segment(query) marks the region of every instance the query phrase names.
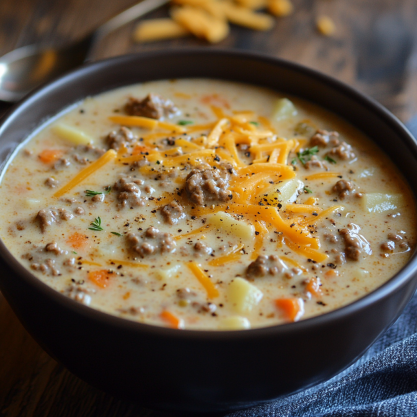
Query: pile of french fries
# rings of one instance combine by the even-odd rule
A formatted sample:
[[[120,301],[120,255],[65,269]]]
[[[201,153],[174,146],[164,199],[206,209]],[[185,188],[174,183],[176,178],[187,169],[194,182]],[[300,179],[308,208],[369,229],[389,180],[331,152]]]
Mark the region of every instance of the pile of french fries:
[[[134,40],[138,42],[148,42],[182,37],[192,35],[212,43],[217,43],[226,38],[230,30],[229,23],[231,23],[255,30],[265,31],[270,29],[274,26],[275,20],[273,16],[282,17],[290,15],[294,8],[290,0],[172,0],[172,6],[170,10],[170,18],[143,20],[136,28],[133,35]],[[324,23],[317,21],[317,29],[324,35],[331,35],[335,29],[333,23],[329,18],[325,18]],[[258,11],[263,9],[267,10],[270,14]]]

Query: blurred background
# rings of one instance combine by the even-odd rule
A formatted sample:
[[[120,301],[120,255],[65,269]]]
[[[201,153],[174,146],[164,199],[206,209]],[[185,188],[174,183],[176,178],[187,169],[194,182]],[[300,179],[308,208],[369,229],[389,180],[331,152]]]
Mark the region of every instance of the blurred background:
[[[100,59],[127,53],[139,53],[150,50],[193,47],[208,48],[231,48],[255,51],[290,60],[318,70],[341,80],[380,102],[404,122],[410,121],[417,113],[417,2],[413,0],[291,0],[292,12],[285,16],[275,16],[271,30],[258,31],[232,24],[229,35],[218,44],[210,44],[204,40],[191,36],[157,42],[139,43],[132,40],[138,21],[127,25],[112,33],[98,45],[94,59]],[[115,399],[89,386],[72,375],[47,355],[31,338],[17,320],[0,293],[0,417],[49,416],[88,417],[139,416],[165,416],[169,415],[144,409]],[[114,15],[135,4],[135,0],[0,0],[0,56],[18,47],[35,43],[60,45],[77,39]],[[165,6],[146,16],[143,20],[169,17],[170,6]],[[323,17],[331,21],[331,31],[317,25]],[[9,108],[10,104],[0,103],[0,114]]]

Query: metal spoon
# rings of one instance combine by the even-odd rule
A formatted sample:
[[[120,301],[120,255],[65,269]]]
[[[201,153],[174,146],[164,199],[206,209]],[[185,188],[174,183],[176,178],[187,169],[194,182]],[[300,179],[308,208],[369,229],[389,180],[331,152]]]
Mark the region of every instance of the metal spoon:
[[[18,101],[36,87],[82,64],[89,56],[90,52],[97,43],[111,32],[125,24],[167,3],[170,0],[145,0],[117,15],[80,40],[69,45],[57,48],[53,47],[47,48],[36,45],[25,46],[12,51],[0,58],[0,100],[10,102]]]

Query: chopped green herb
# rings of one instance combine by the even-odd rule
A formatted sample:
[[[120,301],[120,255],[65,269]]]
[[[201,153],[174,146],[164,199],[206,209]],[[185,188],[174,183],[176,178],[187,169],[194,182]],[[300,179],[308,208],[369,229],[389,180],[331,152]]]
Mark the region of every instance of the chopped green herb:
[[[109,232],[112,234],[120,237],[123,236],[123,235],[117,232]]]
[[[295,159],[294,157],[291,162],[292,165],[296,165],[297,161],[296,157]]]
[[[312,189],[311,191],[307,186],[304,186],[304,192],[307,193],[313,193]]]
[[[325,160],[333,164],[336,164],[337,163],[336,160],[335,160],[329,156],[327,154],[324,158]]]
[[[179,120],[177,124],[181,126],[190,125],[188,124],[193,124],[193,121],[187,120]]]
[[[87,196],[92,196],[99,195],[103,194],[103,192],[99,192],[90,190],[85,190],[86,197]]]
[[[87,228],[90,230],[97,231],[101,231],[105,230],[101,227],[101,219],[100,217],[96,217],[94,221],[90,223],[90,226],[92,227]]]
[[[254,121],[250,121],[249,123],[254,125],[257,126],[259,125],[259,122]]]
[[[72,251],[73,254],[77,254],[77,252],[76,251]]]
[[[111,192],[111,186],[107,186],[109,187],[106,187],[104,192],[100,192],[91,190],[85,190],[85,195],[89,197],[97,195],[108,194]]]
[[[297,157],[302,164],[304,165],[307,163],[306,162],[310,161],[312,156],[317,154],[319,150],[318,147],[319,146],[315,146],[311,148],[307,148],[301,152],[299,152],[297,153]]]

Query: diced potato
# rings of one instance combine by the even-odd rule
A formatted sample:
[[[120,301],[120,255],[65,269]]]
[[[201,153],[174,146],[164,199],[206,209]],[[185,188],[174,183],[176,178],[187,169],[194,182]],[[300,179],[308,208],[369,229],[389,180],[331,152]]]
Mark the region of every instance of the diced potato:
[[[406,202],[402,194],[395,194],[373,193],[363,194],[362,201],[362,205],[364,209],[370,213],[381,213],[386,211],[400,208],[406,205]]]
[[[247,223],[241,220],[237,220],[231,215],[227,213],[223,212],[217,212],[219,213],[212,214],[207,217],[208,224],[212,224],[216,227],[220,228],[224,231],[229,232],[235,236],[244,240],[250,240],[254,238],[255,230],[254,226]]]
[[[290,179],[292,180],[287,180],[273,187],[263,193],[264,195],[268,195],[264,197],[270,205],[277,206],[280,202],[285,210],[286,204],[294,202],[297,198],[300,192],[304,188],[304,183],[297,179]]]
[[[228,299],[231,304],[233,309],[237,312],[241,314],[250,313],[253,308],[258,305],[261,300],[263,296],[263,292],[255,286],[244,279],[240,278],[235,278],[228,288]]]
[[[273,112],[272,118],[277,121],[281,121],[286,119],[297,115],[297,110],[292,102],[288,99],[287,98],[283,98],[276,101]]]
[[[178,264],[171,267],[172,268],[161,269],[155,270],[155,275],[159,280],[166,281],[172,278],[177,274],[180,269],[181,266],[182,265]]]
[[[84,132],[74,127],[61,123],[56,125],[51,128],[52,132],[61,138],[69,141],[76,145],[86,145],[94,142],[93,138],[88,135]]]
[[[369,279],[369,271],[365,270],[364,268],[356,267],[352,269],[352,276],[353,274],[355,278],[361,280],[359,281],[364,281],[368,279]]]
[[[25,199],[24,203],[27,208],[31,208],[38,207],[40,203],[40,200],[35,199],[31,198],[27,198],[29,199]]]
[[[248,329],[251,327],[248,319],[243,317],[237,316],[229,316],[231,317],[227,317],[220,319],[219,324],[219,329],[222,330],[239,330]]]

